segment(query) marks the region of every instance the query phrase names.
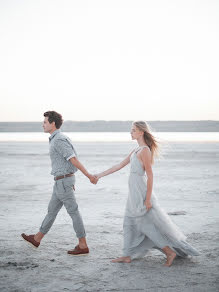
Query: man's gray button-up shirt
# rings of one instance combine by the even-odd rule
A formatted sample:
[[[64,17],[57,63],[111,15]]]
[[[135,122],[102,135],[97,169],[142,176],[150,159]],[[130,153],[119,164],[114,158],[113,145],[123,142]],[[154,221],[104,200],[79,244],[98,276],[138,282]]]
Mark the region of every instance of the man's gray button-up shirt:
[[[70,173],[75,173],[78,169],[68,160],[73,157],[77,157],[77,154],[70,139],[66,136],[58,129],[53,132],[49,138],[50,148],[49,153],[50,151],[50,156],[51,160],[52,168],[51,174],[55,176],[59,176]]]

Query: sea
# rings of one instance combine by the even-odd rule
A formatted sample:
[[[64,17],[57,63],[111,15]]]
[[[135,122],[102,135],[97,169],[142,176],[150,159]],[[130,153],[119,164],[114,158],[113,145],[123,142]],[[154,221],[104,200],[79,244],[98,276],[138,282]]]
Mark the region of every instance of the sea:
[[[157,132],[152,134],[160,141],[175,142],[219,142],[219,132]],[[130,142],[131,138],[130,133],[126,132],[66,132],[62,132],[67,135],[75,142]],[[49,135],[48,133],[40,132],[0,132],[0,142],[44,142],[48,141]]]

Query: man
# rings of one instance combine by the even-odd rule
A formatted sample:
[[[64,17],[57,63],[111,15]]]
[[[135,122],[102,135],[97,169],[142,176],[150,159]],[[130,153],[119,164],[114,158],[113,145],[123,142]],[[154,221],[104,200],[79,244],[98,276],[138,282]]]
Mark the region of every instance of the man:
[[[43,221],[38,233],[31,235],[21,234],[22,238],[37,248],[45,234],[49,231],[58,213],[64,204],[65,207],[73,222],[73,228],[79,241],[78,245],[72,250],[68,251],[68,254],[75,255],[84,255],[90,253],[86,242],[85,231],[83,223],[74,194],[75,177],[74,173],[79,169],[84,175],[88,177],[91,183],[96,184],[97,182],[97,178],[89,173],[77,158],[77,154],[73,146],[71,141],[68,137],[61,133],[60,128],[63,122],[62,116],[58,113],[54,111],[48,111],[44,113],[44,120],[43,127],[45,133],[50,133],[49,141],[50,145],[50,154],[52,169],[51,173],[54,177],[55,182],[54,184],[52,196],[48,206],[48,213]]]

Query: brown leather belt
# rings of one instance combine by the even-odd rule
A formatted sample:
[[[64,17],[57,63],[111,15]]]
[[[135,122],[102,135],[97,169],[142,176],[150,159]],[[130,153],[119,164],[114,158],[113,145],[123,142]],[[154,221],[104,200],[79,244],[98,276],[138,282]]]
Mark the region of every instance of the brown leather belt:
[[[65,177],[69,177],[74,176],[74,173],[69,173],[71,174],[67,174],[60,176],[54,177],[54,180],[57,180],[65,178]]]

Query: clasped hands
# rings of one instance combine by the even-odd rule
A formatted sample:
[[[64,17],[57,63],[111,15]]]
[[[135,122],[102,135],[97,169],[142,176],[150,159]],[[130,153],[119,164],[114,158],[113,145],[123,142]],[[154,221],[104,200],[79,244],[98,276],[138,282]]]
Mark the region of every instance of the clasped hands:
[[[94,174],[96,175],[91,175],[90,174],[89,179],[92,184],[97,184],[98,181],[100,177],[97,176],[99,175]]]

